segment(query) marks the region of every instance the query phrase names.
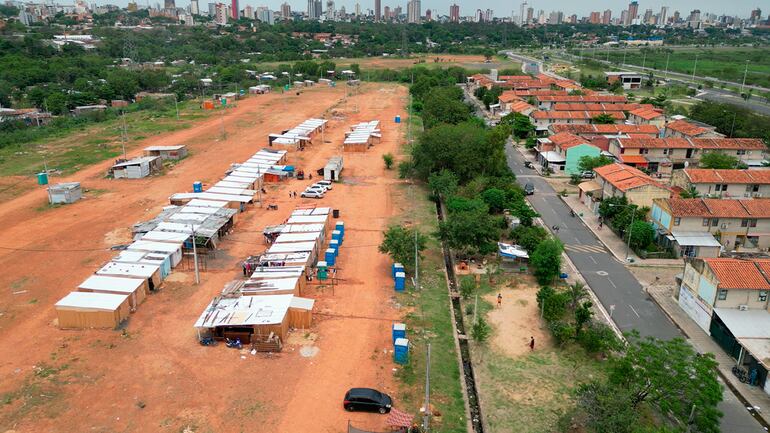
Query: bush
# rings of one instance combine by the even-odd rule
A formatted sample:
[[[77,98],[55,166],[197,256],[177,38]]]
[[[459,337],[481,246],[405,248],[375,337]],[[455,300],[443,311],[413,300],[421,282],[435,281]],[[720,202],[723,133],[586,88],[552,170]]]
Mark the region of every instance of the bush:
[[[622,346],[621,342],[618,338],[613,330],[608,326],[602,323],[597,323],[592,323],[578,335],[577,340],[580,345],[587,351],[591,353],[605,353],[610,351],[619,350]]]
[[[394,157],[391,153],[387,153],[382,155],[382,156],[386,169],[390,170],[392,167],[394,163]]]
[[[412,177],[414,170],[414,166],[412,161],[405,160],[398,163],[398,174],[400,179],[407,179]]]
[[[491,330],[489,326],[483,317],[479,316],[476,323],[473,325],[471,335],[474,340],[479,343],[483,343],[487,341],[490,334]]]
[[[460,293],[462,298],[467,300],[473,295],[476,289],[476,284],[472,276],[464,276],[460,281]]]
[[[559,320],[565,315],[570,299],[569,294],[565,292],[558,292],[554,289],[548,286],[544,286],[537,292],[537,301],[539,307],[543,313],[543,317],[547,322],[551,322]]]
[[[561,346],[570,340],[571,340],[575,333],[575,329],[573,325],[569,323],[562,321],[556,321],[549,324],[549,328],[557,344]]]

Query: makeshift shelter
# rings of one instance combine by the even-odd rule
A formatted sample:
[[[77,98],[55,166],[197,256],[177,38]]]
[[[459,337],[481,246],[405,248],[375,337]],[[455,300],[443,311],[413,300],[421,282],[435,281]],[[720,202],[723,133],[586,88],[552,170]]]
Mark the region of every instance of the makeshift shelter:
[[[147,284],[146,280],[137,278],[128,278],[92,275],[78,286],[78,291],[83,292],[106,293],[110,294],[127,295],[132,312],[145,300],[147,293]]]
[[[289,327],[297,329],[305,329],[310,328],[312,321],[312,312],[314,305],[314,299],[303,298],[295,296],[291,300],[288,311],[289,321]]]
[[[216,194],[218,193],[201,192],[203,193],[178,193],[174,194],[169,198],[170,204],[180,206],[188,203],[192,200],[198,198],[206,200],[226,202],[229,208],[238,210],[242,212],[245,211],[247,204],[253,202],[253,195]]]
[[[309,252],[295,252],[291,253],[268,253],[264,254],[259,257],[259,264],[263,266],[271,266],[275,267],[286,266],[310,266],[312,254]]]
[[[255,86],[252,86],[248,89],[250,94],[265,94],[270,92],[271,88],[269,85],[259,85]]]
[[[326,228],[328,230],[332,223],[328,215],[299,215],[295,216],[290,216],[286,223],[291,225],[298,224],[323,224]]]
[[[293,295],[269,295],[267,296],[250,296],[230,298],[216,297],[204,310],[194,326],[197,330],[208,332],[214,339],[237,338],[245,344],[249,344],[257,336],[265,337],[272,334],[280,338],[280,341],[285,341],[289,328],[289,322],[287,314]]]
[[[161,160],[179,160],[186,157],[188,154],[187,149],[185,145],[173,145],[169,146],[151,146],[144,148],[144,156],[156,156],[161,158]]]
[[[343,158],[340,156],[335,156],[330,158],[328,162],[324,167],[323,171],[324,175],[324,180],[333,181],[339,181],[340,174],[343,168]]]
[[[381,135],[379,128],[379,121],[375,120],[370,122],[364,122],[353,126],[351,131],[345,133],[345,138],[343,144],[343,151],[364,152],[372,145],[380,141]]]
[[[48,187],[49,204],[67,204],[74,203],[82,197],[82,189],[79,182],[69,182],[65,183],[59,183]]]
[[[159,253],[164,253],[170,256],[170,261],[171,267],[176,267],[182,259],[182,243],[158,242],[139,240],[128,246],[127,250],[131,251],[132,250]]]
[[[157,173],[162,170],[162,162],[159,156],[145,156],[126,161],[122,161],[118,162],[111,167],[110,173],[115,179],[124,178],[135,179],[147,177],[151,174]]]
[[[128,250],[124,250],[112,259],[113,262],[136,264],[144,264],[158,266],[160,269],[160,278],[162,282],[171,272],[171,258],[169,253],[153,253],[145,251]]]
[[[294,242],[292,243],[275,243],[271,245],[267,252],[268,254],[281,253],[287,253],[306,252],[310,253],[310,260],[312,261],[316,260],[319,249],[315,242]]]
[[[179,242],[186,243],[190,240],[190,235],[185,233],[172,232],[156,231],[150,231],[140,236],[137,240],[141,240],[161,242],[169,242],[174,243]]]
[[[161,283],[160,266],[147,264],[124,263],[110,261],[95,273],[98,275],[113,276],[135,278],[143,278],[147,280],[149,290],[152,291],[156,290],[160,287]]]
[[[315,242],[317,248],[320,252],[324,242],[324,238],[321,236],[321,232],[298,232],[296,233],[280,233],[273,243],[275,244],[284,243],[309,242]]]
[[[108,328],[117,328],[130,314],[129,296],[125,295],[102,293],[80,292],[71,292],[55,304],[55,309],[57,313],[59,327],[63,329]]]
[[[293,295],[299,295],[306,278],[299,278],[295,276],[288,278],[264,279],[252,279],[246,280],[240,290],[241,294],[245,296],[278,295],[282,295],[286,294]]]

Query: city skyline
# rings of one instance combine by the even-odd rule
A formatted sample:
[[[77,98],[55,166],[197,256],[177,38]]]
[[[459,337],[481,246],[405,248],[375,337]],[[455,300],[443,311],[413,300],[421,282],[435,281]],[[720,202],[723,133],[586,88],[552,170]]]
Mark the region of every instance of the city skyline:
[[[770,11],[770,7],[764,7],[755,0],[740,0],[729,3],[706,0],[696,2],[688,0],[649,1],[639,0],[638,14],[643,15],[647,8],[657,12],[667,6],[670,14],[677,10],[683,15],[688,14],[691,10],[698,9],[703,13],[743,17],[748,17],[753,9],[760,8],[764,18]],[[478,10],[492,9],[498,18],[509,18],[513,15],[519,16],[522,0],[515,3],[498,0],[480,0],[472,2],[433,0],[421,0],[422,13],[429,9],[433,12],[433,17],[450,15],[450,7],[453,3],[460,6],[459,16],[473,16]],[[564,0],[547,1],[527,0],[528,6],[537,11],[542,10],[547,14],[553,11],[562,11],[565,17],[575,14],[579,17],[590,17],[591,12],[611,10],[613,17],[620,17],[623,10],[628,10],[628,2],[621,2],[610,0],[597,0],[578,4]],[[362,14],[375,9],[375,0],[335,0],[336,8],[344,7],[349,12],[354,11],[356,3],[360,4]],[[267,6],[272,10],[279,10],[283,0],[241,0],[241,8],[249,5],[255,8],[259,6]],[[406,12],[408,0],[385,0],[380,2],[382,8],[389,5],[392,9],[400,5]],[[299,0],[287,1],[293,11],[307,10],[307,1]],[[107,0],[91,2],[99,5],[110,4],[126,7],[130,0]],[[154,6],[159,0],[136,0],[137,4]],[[178,0],[176,6],[185,8],[191,0]],[[218,0],[213,3],[231,3],[224,0]]]

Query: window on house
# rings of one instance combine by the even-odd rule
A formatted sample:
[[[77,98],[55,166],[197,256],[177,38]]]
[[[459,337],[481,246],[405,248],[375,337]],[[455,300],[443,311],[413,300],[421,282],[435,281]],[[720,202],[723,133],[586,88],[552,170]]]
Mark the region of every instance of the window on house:
[[[726,300],[728,291],[725,289],[720,289],[718,293],[718,300]]]
[[[719,220],[718,218],[714,218],[712,219],[711,220],[711,226],[714,227],[718,226]]]
[[[623,154],[625,153],[625,148],[620,148],[620,153]]]
[[[669,154],[669,150],[668,148],[664,148],[663,151],[663,155],[667,155]]]
[[[675,226],[679,226],[681,222],[681,218],[679,217],[675,217],[673,221],[673,222]]]
[[[710,219],[708,218],[704,218],[702,222],[702,225],[708,227],[710,223]]]
[[[739,149],[741,150],[737,150],[736,154],[739,155],[744,155],[746,154],[746,150],[744,149]]]
[[[722,191],[727,191],[728,184],[716,184],[716,190],[717,192]]]
[[[751,192],[758,192],[759,190],[759,185],[757,184],[753,184],[755,185],[751,185]]]
[[[758,300],[761,302],[766,302],[767,300],[768,295],[768,291],[764,290],[760,290],[758,294]]]
[[[741,227],[756,227],[757,225],[757,219],[743,219],[741,222]]]

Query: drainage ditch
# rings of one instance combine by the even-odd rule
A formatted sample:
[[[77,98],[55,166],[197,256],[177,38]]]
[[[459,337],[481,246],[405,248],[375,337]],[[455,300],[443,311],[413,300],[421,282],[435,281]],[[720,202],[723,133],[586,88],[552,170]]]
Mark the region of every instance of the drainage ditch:
[[[471,358],[470,350],[465,328],[464,320],[461,308],[459,293],[457,289],[457,282],[451,252],[447,246],[442,241],[442,248],[447,276],[448,276],[450,296],[452,306],[453,318],[457,332],[456,338],[459,346],[463,372],[462,370],[467,392],[471,423],[474,433],[483,433],[484,431],[475,378]],[[436,203],[438,221],[444,221],[444,216],[442,207],[440,202]]]

